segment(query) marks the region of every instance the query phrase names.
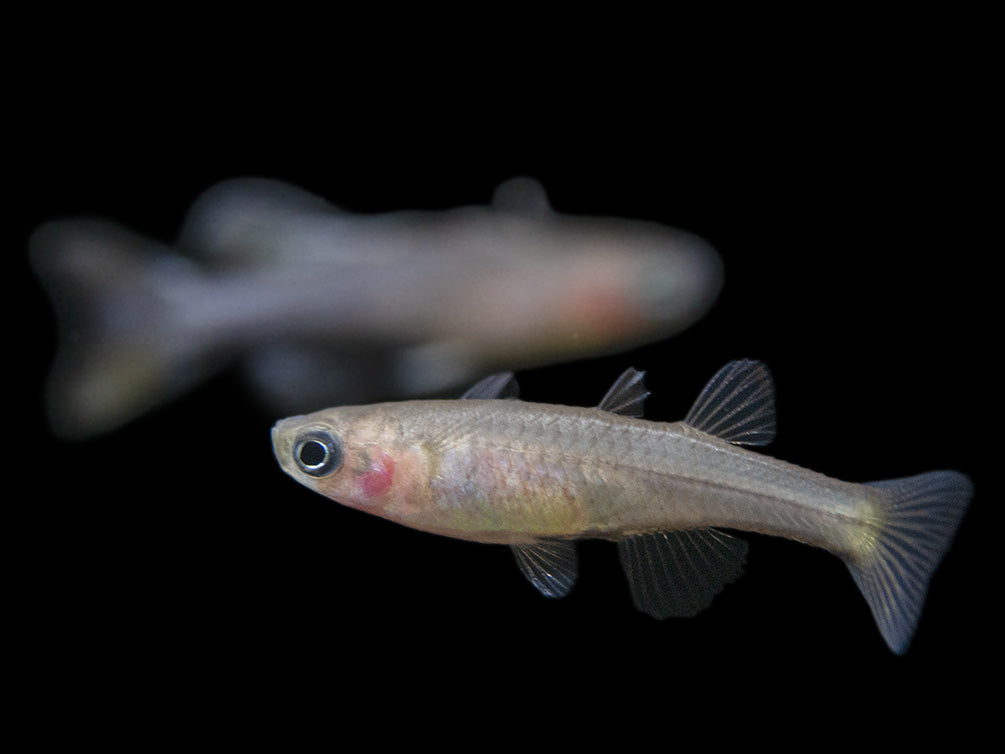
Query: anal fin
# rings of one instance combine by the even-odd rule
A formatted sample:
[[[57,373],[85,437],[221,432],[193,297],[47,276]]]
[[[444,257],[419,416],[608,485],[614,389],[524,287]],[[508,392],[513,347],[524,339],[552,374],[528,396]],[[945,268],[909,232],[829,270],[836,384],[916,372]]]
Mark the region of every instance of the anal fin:
[[[691,617],[706,608],[723,587],[741,575],[748,547],[746,542],[714,529],[696,529],[681,531],[659,532],[634,536],[618,541],[620,558],[628,580],[633,602],[638,609],[660,620],[670,617]]]

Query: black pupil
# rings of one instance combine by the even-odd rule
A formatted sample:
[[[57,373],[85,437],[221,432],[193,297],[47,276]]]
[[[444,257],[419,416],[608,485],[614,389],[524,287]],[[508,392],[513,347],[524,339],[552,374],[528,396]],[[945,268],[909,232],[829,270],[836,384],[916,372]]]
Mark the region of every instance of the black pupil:
[[[342,458],[341,445],[337,437],[326,430],[317,429],[308,431],[299,436],[293,449],[293,459],[300,471],[309,476],[316,478],[325,477],[332,473],[340,466]]]
[[[328,455],[328,450],[324,444],[316,440],[309,440],[302,445],[299,452],[300,461],[306,466],[311,467],[319,466],[324,463]]]

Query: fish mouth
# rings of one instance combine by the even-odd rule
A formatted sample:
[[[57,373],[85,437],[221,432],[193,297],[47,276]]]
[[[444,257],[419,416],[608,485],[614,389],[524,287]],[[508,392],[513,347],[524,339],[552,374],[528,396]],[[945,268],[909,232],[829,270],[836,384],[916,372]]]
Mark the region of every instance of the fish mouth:
[[[281,468],[290,475],[292,466],[292,438],[295,434],[291,430],[299,417],[292,417],[277,422],[271,429],[271,441],[274,454]]]

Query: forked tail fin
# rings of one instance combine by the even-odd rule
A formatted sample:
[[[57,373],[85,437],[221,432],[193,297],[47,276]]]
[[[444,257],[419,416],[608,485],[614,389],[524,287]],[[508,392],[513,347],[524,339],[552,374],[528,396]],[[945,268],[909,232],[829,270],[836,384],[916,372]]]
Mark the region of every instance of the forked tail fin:
[[[113,429],[172,396],[205,374],[194,365],[193,343],[175,325],[179,291],[198,283],[199,276],[192,262],[159,249],[157,245],[111,222],[84,219],[52,221],[38,228],[30,239],[31,262],[53,301],[60,341],[49,381],[47,398],[50,422],[55,433],[66,438],[80,438]]]
[[[949,547],[973,493],[973,485],[968,477],[956,471],[936,471],[911,477],[870,483],[869,486],[882,490],[886,503],[879,533],[866,554],[845,561],[869,605],[882,635],[894,653],[904,654],[916,627],[932,575]]]

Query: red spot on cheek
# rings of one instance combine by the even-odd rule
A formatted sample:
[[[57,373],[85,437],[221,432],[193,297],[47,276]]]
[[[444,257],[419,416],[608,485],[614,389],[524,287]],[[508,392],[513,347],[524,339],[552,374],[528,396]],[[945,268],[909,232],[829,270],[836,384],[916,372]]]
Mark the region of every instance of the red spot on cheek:
[[[616,291],[606,287],[593,286],[580,291],[570,301],[570,309],[577,324],[583,324],[594,332],[606,335],[617,334],[621,332],[631,332],[639,326],[638,310],[634,303]]]
[[[393,481],[394,465],[392,458],[385,453],[381,453],[379,457],[372,459],[370,468],[359,475],[359,484],[362,491],[368,497],[380,496],[389,489]]]

